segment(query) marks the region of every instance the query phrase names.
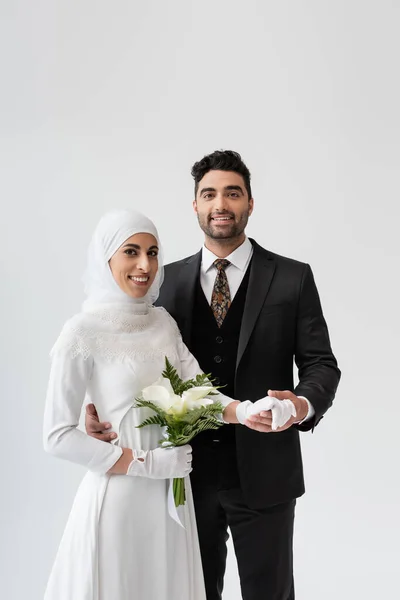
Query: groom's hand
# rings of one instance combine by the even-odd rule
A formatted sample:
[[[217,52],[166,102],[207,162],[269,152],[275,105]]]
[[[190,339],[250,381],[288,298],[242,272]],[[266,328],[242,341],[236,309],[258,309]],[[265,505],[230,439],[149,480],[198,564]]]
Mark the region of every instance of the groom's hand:
[[[106,431],[111,428],[111,424],[107,422],[100,422],[98,416],[97,411],[94,404],[88,404],[86,407],[85,421],[85,425],[86,431],[89,436],[93,437],[102,441],[109,442],[117,437],[116,433]]]
[[[283,400],[287,399],[292,401],[296,410],[296,417],[292,416],[285,424],[285,425],[274,430],[272,428],[272,414],[271,410],[262,412],[256,415],[252,415],[247,419],[246,424],[249,428],[266,433],[272,432],[274,433],[283,431],[289,428],[294,424],[299,422],[306,418],[309,408],[306,400],[297,396],[290,391],[286,390],[285,391],[269,390],[268,392],[268,396],[273,397],[279,400]]]

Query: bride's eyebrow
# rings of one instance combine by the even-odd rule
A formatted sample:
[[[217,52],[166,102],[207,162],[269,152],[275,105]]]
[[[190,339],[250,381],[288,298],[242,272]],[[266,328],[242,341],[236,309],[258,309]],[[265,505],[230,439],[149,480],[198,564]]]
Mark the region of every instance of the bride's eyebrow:
[[[137,244],[129,243],[122,246],[125,248],[129,248],[127,247],[133,248],[139,250],[141,249],[141,246]],[[147,249],[149,250],[158,250],[158,246],[156,245],[152,245],[152,246]]]

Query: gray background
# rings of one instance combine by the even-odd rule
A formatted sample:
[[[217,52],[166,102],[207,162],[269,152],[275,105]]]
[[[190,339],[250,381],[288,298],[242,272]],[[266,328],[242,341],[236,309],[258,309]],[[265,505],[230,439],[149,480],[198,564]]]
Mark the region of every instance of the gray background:
[[[298,502],[295,539],[297,595],[298,600],[370,599],[395,597],[398,590],[396,572],[399,563],[398,374],[399,306],[398,299],[399,105],[399,4],[393,1],[318,0],[298,1],[188,1],[0,0],[1,123],[0,158],[1,361],[2,489],[0,496],[1,596],[10,600],[41,600],[51,564],[83,469],[44,455],[41,444],[42,413],[49,366],[48,353],[64,321],[79,309],[82,298],[81,278],[88,241],[98,218],[106,209],[131,206],[144,211],[159,225],[168,261],[196,252],[203,240],[191,207],[192,195],[191,163],[217,148],[240,150],[253,175],[255,210],[247,232],[270,250],[311,263],[343,375],[335,406],[313,434],[302,435],[308,494]],[[225,599],[240,599],[235,559],[230,550]],[[149,578],[158,566],[149,564]]]

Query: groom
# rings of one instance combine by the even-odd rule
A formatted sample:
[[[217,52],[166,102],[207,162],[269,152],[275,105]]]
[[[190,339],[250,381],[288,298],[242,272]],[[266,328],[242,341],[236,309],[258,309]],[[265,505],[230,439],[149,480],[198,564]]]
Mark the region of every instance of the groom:
[[[332,403],[340,377],[340,372],[330,346],[329,336],[311,269],[308,265],[272,253],[246,237],[245,230],[253,205],[249,171],[238,153],[231,151],[216,151],[196,163],[192,169],[195,185],[194,209],[205,236],[205,245],[197,254],[167,266],[158,304],[163,306],[176,319],[185,343],[198,360],[204,372],[211,373],[226,395],[242,401],[259,399],[268,392],[279,400],[291,399],[298,414],[276,433],[272,431],[270,410],[245,422],[248,427],[231,425],[202,433],[193,440],[193,469],[191,477],[207,596],[207,600],[221,600],[227,552],[228,526],[231,530],[244,600],[294,600],[292,546],[295,500],[305,492],[298,430],[313,430]],[[111,434],[103,433],[104,425],[97,420],[95,410],[91,404],[86,420],[88,434],[108,441]],[[294,388],[293,373],[293,358],[298,368],[299,384]]]

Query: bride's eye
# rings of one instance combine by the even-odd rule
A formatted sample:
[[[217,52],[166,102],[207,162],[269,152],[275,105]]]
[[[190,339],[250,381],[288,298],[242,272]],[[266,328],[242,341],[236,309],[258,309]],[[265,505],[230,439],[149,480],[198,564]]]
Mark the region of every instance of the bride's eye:
[[[156,257],[158,256],[158,252],[154,250],[152,251],[151,251],[147,254],[152,257]]]
[[[133,256],[136,255],[136,251],[133,249],[129,249],[129,248],[125,250],[124,253],[129,256]]]

